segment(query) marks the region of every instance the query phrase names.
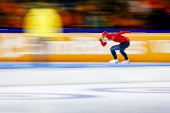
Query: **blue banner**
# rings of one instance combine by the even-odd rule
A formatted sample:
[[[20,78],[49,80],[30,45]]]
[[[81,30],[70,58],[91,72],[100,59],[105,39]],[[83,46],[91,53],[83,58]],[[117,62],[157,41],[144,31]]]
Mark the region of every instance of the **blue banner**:
[[[63,29],[63,33],[101,33],[105,31],[109,32],[113,32],[126,31],[131,31],[133,33],[170,33],[170,30],[138,30],[124,29]],[[0,33],[24,33],[24,30],[22,29],[0,29]]]

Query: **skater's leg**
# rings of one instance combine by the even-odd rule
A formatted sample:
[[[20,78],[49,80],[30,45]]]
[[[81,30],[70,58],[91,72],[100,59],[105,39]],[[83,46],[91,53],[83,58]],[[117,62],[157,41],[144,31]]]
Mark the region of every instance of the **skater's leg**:
[[[121,49],[120,52],[123,56],[125,59],[125,61],[120,62],[124,64],[129,64],[130,62],[127,55],[124,51],[126,49]]]
[[[111,52],[113,57],[115,58],[113,59],[117,59],[117,55],[115,51],[116,50],[120,50],[120,49],[119,45],[115,45],[117,46],[112,46],[110,49]]]
[[[124,48],[122,49],[120,49],[120,53],[122,54],[126,61],[127,59],[128,61],[128,57],[124,50],[126,49]]]
[[[125,61],[120,62],[122,63],[130,63],[128,56],[125,51],[125,49],[129,47],[130,43],[127,41],[120,44],[120,52],[123,56],[125,60]]]
[[[115,45],[117,46],[112,46],[110,49],[111,52],[113,57],[114,57],[114,59],[108,62],[113,63],[118,63],[116,51],[115,53],[115,50],[119,50],[120,49],[119,45]]]

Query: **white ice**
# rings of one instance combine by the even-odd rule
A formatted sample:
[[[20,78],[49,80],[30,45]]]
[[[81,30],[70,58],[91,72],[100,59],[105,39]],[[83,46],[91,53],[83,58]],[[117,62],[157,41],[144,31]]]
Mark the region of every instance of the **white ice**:
[[[0,70],[0,113],[170,113],[170,67],[114,67],[110,68],[79,68],[47,69],[12,69]]]

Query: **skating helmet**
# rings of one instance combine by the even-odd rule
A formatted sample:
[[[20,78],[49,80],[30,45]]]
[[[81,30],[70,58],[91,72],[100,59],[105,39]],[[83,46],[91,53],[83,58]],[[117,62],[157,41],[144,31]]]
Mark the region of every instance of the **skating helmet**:
[[[107,37],[108,33],[109,32],[104,31],[102,35],[102,37]]]

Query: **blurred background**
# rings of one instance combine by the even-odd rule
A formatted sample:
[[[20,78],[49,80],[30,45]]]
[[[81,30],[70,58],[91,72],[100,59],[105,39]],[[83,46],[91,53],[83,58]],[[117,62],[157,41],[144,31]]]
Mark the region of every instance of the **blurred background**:
[[[32,61],[73,62],[79,61],[84,62],[90,61],[91,62],[104,62],[109,61],[112,57],[109,50],[112,45],[117,43],[108,44],[104,49],[98,41],[103,31],[114,32],[118,32],[121,30],[127,30],[132,32],[132,34],[125,34],[131,41],[131,46],[127,49],[127,53],[133,62],[169,62],[170,44],[169,40],[170,36],[168,33],[170,33],[170,1],[166,0],[96,0],[47,0],[4,0],[0,2],[0,42],[1,46],[0,57],[0,61]],[[104,59],[100,58],[104,56]],[[121,57],[120,60],[124,60]],[[158,56],[160,57],[153,57]]]
[[[170,63],[170,30],[170,0],[0,0],[0,113],[170,113]],[[98,40],[106,29],[112,32],[115,30],[125,30],[132,31],[132,34],[125,34],[131,41],[131,46],[126,50],[132,64],[109,64],[108,61],[113,59],[110,51],[110,47],[117,43],[112,42],[103,48]],[[125,59],[118,53],[119,62]],[[67,29],[72,31],[68,33],[63,31]],[[18,33],[17,29],[25,31],[23,32],[19,31]],[[80,30],[81,32],[75,32],[74,30]]]
[[[55,9],[61,17],[63,28],[68,29],[68,28],[95,29],[149,29],[170,30],[170,22],[168,22],[170,18],[170,0],[96,0],[85,0],[87,1],[81,0],[0,0],[0,29],[19,29],[23,28],[23,21],[25,16],[31,8],[39,8],[48,7]]]

